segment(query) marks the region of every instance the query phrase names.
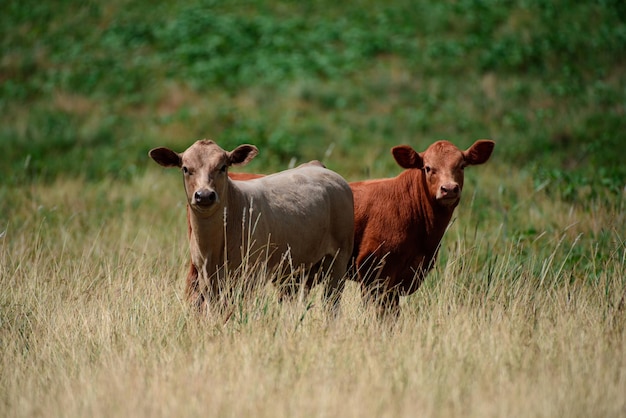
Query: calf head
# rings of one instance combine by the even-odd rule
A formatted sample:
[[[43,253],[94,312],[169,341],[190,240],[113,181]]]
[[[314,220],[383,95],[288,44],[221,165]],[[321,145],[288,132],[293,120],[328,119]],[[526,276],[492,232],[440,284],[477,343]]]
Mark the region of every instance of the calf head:
[[[448,141],[438,141],[429,146],[426,151],[419,153],[407,145],[396,146],[392,149],[392,153],[397,163],[402,167],[408,169],[419,169],[423,170],[427,192],[431,200],[442,206],[453,208],[459,203],[464,180],[464,170],[465,166],[482,164],[488,160],[496,143],[490,140],[478,140],[464,152]]]
[[[149,152],[150,157],[159,164],[165,167],[178,167],[182,169],[185,189],[189,206],[195,211],[204,215],[212,215],[219,206],[220,200],[227,192],[228,179],[227,175],[228,167],[232,165],[245,165],[258,154],[258,149],[251,145],[242,145],[229,152],[224,150],[212,140],[198,140],[183,153],[177,153],[167,148],[161,147],[153,149]]]

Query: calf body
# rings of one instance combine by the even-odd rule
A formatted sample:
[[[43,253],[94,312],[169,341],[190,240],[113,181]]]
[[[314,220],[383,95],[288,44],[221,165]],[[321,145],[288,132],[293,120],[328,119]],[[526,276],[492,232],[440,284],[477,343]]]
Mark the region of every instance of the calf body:
[[[250,180],[240,181],[230,179],[227,172],[230,165],[244,165],[257,155],[257,148],[250,145],[243,145],[230,152],[225,151],[212,141],[200,140],[180,154],[165,148],[154,148],[149,155],[158,163],[167,167],[180,167],[183,172],[188,205],[190,249],[193,267],[188,278],[187,296],[191,303],[201,309],[218,296],[228,269],[235,271],[245,260],[250,266],[259,262],[266,263],[270,270],[286,264],[295,268],[324,267],[330,272],[325,295],[336,302],[343,287],[346,269],[352,252],[354,223],[352,192],[342,177],[318,164],[307,164],[294,169]]]
[[[417,290],[436,259],[441,239],[460,200],[464,177],[463,169],[467,166],[487,162],[495,145],[493,141],[479,140],[466,151],[462,151],[448,141],[438,141],[420,154],[407,145],[393,147],[392,152],[398,164],[406,170],[394,178],[350,183],[354,195],[355,211],[355,239],[353,257],[364,293],[379,304],[381,311],[397,309],[400,295],[410,295]]]

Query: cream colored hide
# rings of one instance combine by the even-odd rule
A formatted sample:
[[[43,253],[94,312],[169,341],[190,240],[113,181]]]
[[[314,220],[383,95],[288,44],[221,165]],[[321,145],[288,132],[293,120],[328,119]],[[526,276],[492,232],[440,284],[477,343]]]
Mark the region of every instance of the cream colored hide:
[[[199,140],[181,154],[166,148],[156,148],[150,151],[150,157],[164,167],[178,167],[182,169],[187,200],[190,210],[190,249],[193,264],[198,272],[197,277],[188,277],[187,296],[190,302],[200,310],[204,310],[207,304],[215,301],[222,292],[226,267],[230,272],[237,271],[243,260],[250,265],[267,263],[269,272],[282,266],[284,274],[290,274],[290,267],[311,269],[306,281],[302,283],[307,289],[314,285],[313,276],[320,271],[327,273],[325,296],[335,307],[345,284],[347,268],[353,248],[354,232],[354,210],[352,193],[348,184],[340,175],[315,163],[304,164],[296,168],[252,180],[238,181],[228,178],[228,168],[233,165],[244,165],[257,155],[258,149],[251,145],[242,145],[230,152],[225,151],[211,140]]]

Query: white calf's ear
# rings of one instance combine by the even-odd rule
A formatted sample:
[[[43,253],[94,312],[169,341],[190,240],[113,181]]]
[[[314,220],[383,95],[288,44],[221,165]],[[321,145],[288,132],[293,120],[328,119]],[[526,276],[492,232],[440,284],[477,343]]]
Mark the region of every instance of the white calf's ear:
[[[150,150],[149,155],[153,160],[162,166],[167,167],[181,167],[182,161],[180,154],[177,153],[168,148],[162,147],[158,147]]]
[[[228,153],[229,160],[231,165],[245,165],[255,157],[258,153],[257,147],[248,144],[244,144],[239,146],[232,151]]]

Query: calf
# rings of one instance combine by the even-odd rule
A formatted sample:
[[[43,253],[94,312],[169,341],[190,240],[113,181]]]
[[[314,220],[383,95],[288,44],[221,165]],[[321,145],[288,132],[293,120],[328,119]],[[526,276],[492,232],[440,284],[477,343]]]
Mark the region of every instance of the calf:
[[[288,264],[296,268],[303,267],[313,272],[320,268],[328,270],[329,278],[326,284],[325,297],[336,304],[345,282],[345,272],[352,253],[354,224],[352,194],[348,184],[341,176],[315,163],[307,164],[272,175],[244,181],[233,180],[228,177],[228,168],[233,165],[244,165],[257,155],[258,149],[251,145],[241,145],[228,153],[211,140],[199,140],[181,154],[166,148],[156,148],[150,151],[150,157],[164,167],[178,167],[182,169],[189,214],[191,259],[198,275],[189,274],[186,291],[188,300],[199,310],[203,310],[220,295],[227,272],[239,268],[247,256],[249,264],[266,263],[269,270],[280,268],[288,259]],[[251,218],[244,222],[246,214]],[[254,226],[247,230],[246,225]]]
[[[464,152],[448,141],[437,141],[420,154],[407,145],[396,146],[391,151],[397,163],[406,170],[395,178],[370,180],[350,183],[354,195],[355,213],[355,238],[353,254],[358,279],[362,284],[363,293],[378,304],[380,312],[397,311],[400,295],[409,295],[417,290],[435,261],[442,237],[460,200],[466,166],[481,164],[488,160],[496,143],[489,140],[479,140]]]

